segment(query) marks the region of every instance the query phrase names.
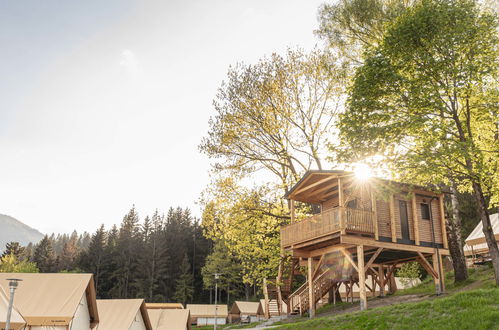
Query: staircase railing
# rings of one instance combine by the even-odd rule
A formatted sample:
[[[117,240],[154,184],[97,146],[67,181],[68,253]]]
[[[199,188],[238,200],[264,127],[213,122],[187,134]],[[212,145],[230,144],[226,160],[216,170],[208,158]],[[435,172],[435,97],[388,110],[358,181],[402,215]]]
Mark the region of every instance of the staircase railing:
[[[291,312],[301,311],[308,309],[309,303],[309,299],[308,280],[294,292],[289,296],[289,307]],[[334,282],[330,277],[330,271],[328,270],[319,275],[313,282],[314,302],[315,303],[324,296],[325,293],[329,291]]]

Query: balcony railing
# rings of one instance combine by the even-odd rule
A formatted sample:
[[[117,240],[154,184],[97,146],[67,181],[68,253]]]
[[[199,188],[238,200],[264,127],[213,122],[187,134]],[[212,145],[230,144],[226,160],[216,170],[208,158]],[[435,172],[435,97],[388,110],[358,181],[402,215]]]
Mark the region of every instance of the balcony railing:
[[[374,234],[373,212],[364,210],[341,207],[337,207],[312,216],[301,221],[297,222],[281,227],[281,247],[285,248],[295,244],[303,243],[307,241],[342,231],[366,234]]]

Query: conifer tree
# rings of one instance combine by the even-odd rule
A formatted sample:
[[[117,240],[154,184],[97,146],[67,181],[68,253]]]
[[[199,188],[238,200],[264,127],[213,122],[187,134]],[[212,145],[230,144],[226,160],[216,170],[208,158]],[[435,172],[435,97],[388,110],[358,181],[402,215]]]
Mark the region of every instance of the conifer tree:
[[[175,293],[173,298],[177,301],[185,305],[192,300],[194,292],[193,285],[193,277],[191,271],[187,254],[185,254],[182,260],[180,267],[180,275],[175,283]]]
[[[80,260],[80,265],[82,270],[87,271],[93,273],[95,282],[95,286],[99,295],[103,290],[102,284],[103,284],[101,280],[104,275],[103,270],[106,254],[106,234],[105,229],[103,224],[95,233],[92,237],[87,250],[81,255]]]
[[[115,283],[112,289],[113,295],[118,298],[128,298],[133,297],[133,286],[135,271],[137,267],[136,261],[138,253],[137,248],[138,248],[139,230],[138,226],[139,218],[134,206],[128,213],[123,220],[118,235],[116,249],[116,268],[113,274],[114,282]]]
[[[39,242],[34,252],[33,261],[37,266],[42,273],[46,273],[55,271],[56,262],[56,258],[54,250],[51,240],[46,234],[43,239]]]
[[[20,242],[10,242],[6,244],[6,248],[4,252],[3,252],[1,256],[2,258],[9,255],[14,255],[18,260],[22,260],[25,252],[25,248],[18,243]]]

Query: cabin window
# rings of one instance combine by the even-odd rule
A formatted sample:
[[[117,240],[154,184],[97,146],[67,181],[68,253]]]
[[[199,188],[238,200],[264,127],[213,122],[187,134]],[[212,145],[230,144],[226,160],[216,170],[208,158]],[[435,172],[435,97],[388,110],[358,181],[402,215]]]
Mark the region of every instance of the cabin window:
[[[313,214],[320,214],[322,208],[320,204],[311,204],[312,215]]]
[[[422,219],[426,220],[430,220],[430,205],[426,203],[422,203],[420,204],[421,208],[421,215]]]
[[[353,199],[349,201],[348,200],[347,207],[353,209],[357,209],[357,199]]]

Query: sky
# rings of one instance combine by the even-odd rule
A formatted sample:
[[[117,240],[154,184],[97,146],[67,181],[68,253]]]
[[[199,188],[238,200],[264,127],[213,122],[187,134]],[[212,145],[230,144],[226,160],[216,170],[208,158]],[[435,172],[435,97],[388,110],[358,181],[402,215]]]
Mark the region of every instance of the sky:
[[[158,210],[165,213],[169,207],[189,207],[195,216],[200,216],[201,210],[197,202],[201,192],[209,183],[210,160],[197,149],[208,130],[208,120],[214,113],[212,101],[230,66],[238,62],[253,63],[272,52],[283,53],[288,46],[310,49],[321,42],[312,32],[317,28],[317,10],[322,1],[304,0],[188,0],[134,1],[130,0],[80,1],[0,1],[0,213],[12,216],[44,233],[95,231],[100,224],[105,224],[107,228],[120,222],[130,208],[135,205],[141,217]]]

